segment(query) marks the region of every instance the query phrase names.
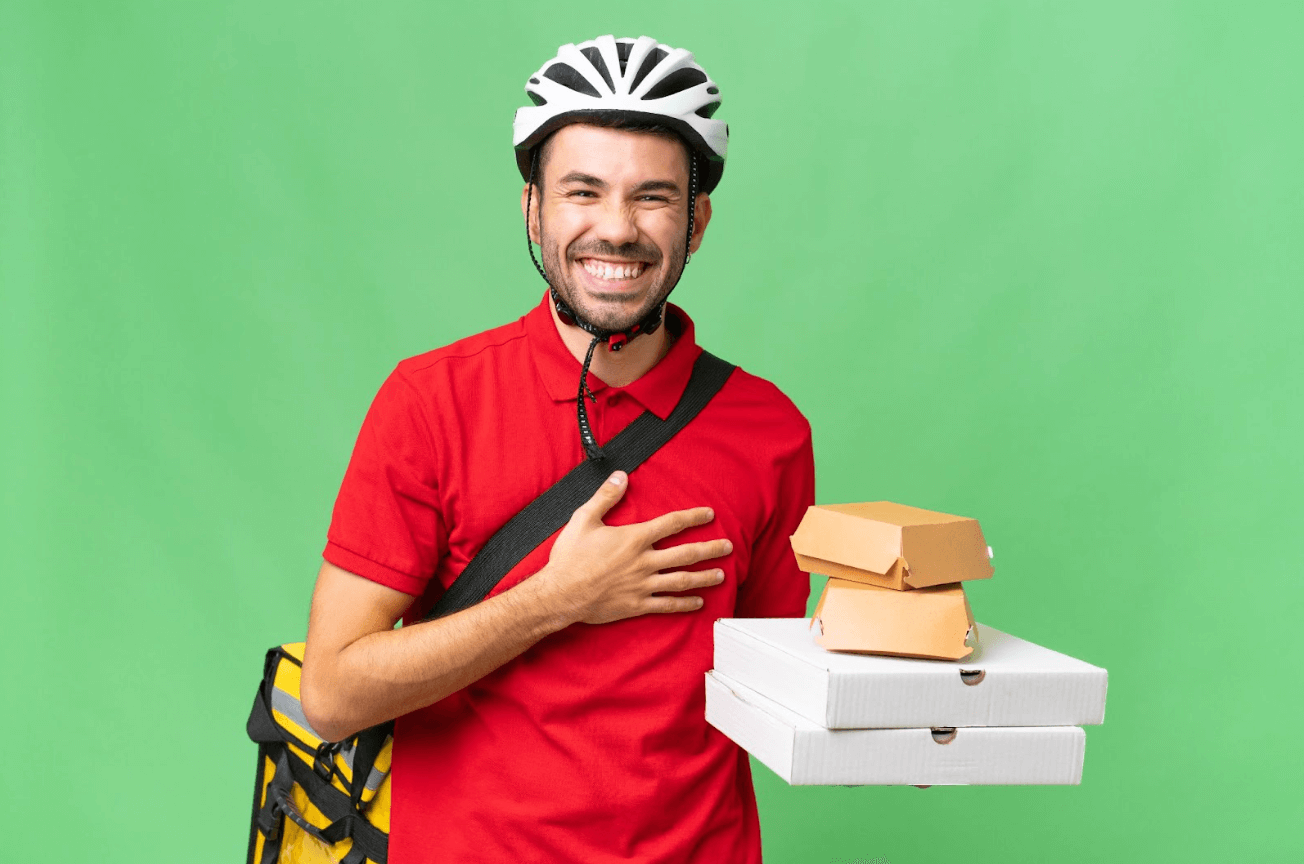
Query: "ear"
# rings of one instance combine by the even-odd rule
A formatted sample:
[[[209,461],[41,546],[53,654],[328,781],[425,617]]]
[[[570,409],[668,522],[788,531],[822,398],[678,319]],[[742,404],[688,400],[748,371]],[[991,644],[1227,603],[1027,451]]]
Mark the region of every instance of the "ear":
[[[530,184],[526,183],[522,190],[521,197],[521,210],[526,223],[530,240],[537,245],[541,245],[537,228],[538,224],[539,193],[537,187],[532,196],[530,192]]]
[[[696,253],[700,246],[705,232],[712,215],[712,206],[708,193],[699,193],[696,199],[694,217],[694,228],[689,247],[689,253]]]

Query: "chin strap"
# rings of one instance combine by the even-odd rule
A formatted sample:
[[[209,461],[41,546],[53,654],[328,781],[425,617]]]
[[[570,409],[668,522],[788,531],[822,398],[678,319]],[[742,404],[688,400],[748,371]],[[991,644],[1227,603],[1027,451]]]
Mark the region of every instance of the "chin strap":
[[[630,339],[638,335],[652,334],[662,325],[664,316],[665,302],[660,303],[640,321],[628,329],[621,331],[612,331],[599,328],[577,314],[563,299],[553,286],[550,291],[552,301],[559,316],[565,324],[577,326],[593,336],[596,342],[606,342],[609,351],[617,352],[623,349]]]
[[[578,326],[593,337],[583,362],[577,401],[577,420],[586,457],[591,460],[603,459],[602,449],[598,446],[589,421],[585,397],[596,403],[596,396],[587,385],[587,379],[594,351],[599,343],[606,343],[610,352],[620,351],[633,337],[654,333],[663,323],[666,304],[664,300],[633,326],[623,331],[612,331],[599,328],[575,312],[564,300],[548,278],[547,274],[535,255],[529,233],[528,216],[532,209],[532,192],[537,171],[539,147],[535,146],[531,159],[530,176],[527,181],[527,219],[526,230],[527,246],[531,259],[540,275],[549,286],[551,299],[561,320],[568,325]],[[698,188],[697,157],[690,153],[689,160],[690,168],[687,231],[684,265],[680,272],[680,276],[690,260],[695,217],[695,201]],[[542,237],[541,214],[538,218],[540,237]]]

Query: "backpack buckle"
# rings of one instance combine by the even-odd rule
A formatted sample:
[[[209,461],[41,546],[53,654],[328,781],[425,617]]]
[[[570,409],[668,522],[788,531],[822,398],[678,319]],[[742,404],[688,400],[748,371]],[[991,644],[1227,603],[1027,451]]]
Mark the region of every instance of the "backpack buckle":
[[[339,742],[323,742],[314,753],[313,771],[324,780],[330,781],[334,772],[334,756],[341,746]]]

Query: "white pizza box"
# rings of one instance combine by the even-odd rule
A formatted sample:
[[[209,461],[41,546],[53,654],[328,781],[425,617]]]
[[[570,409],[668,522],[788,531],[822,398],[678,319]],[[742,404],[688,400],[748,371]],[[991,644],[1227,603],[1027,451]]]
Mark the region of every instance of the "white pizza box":
[[[1108,671],[983,625],[979,624],[976,650],[963,660],[951,661],[831,652],[815,643],[807,619],[718,619],[714,626],[714,669],[814,723],[830,729],[928,727],[1031,726],[1076,726],[1103,723]]]
[[[1085,752],[1085,731],[1075,726],[866,729],[827,729],[794,713],[714,670],[706,673],[706,720],[792,785],[1079,785]]]

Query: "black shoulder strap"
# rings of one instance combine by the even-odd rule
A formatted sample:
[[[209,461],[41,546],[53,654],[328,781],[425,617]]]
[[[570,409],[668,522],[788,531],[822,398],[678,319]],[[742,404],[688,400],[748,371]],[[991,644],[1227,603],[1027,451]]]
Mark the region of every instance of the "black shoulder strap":
[[[665,421],[647,410],[600,450],[599,457],[583,461],[528,505],[495,533],[435,605],[427,617],[436,618],[467,608],[481,601],[513,567],[569,521],[575,510],[589,500],[611,473],[618,470],[631,473],[693,419],[719,391],[735,367],[704,350],[695,363],[690,379],[677,405]]]

